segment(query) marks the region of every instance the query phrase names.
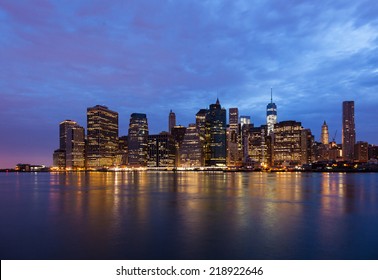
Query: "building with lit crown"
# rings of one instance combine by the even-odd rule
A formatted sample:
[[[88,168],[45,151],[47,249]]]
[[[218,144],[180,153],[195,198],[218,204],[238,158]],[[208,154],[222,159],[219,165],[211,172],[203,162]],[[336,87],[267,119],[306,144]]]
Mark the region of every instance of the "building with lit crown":
[[[275,103],[273,103],[272,95],[272,91],[271,94],[271,101],[267,106],[267,134],[270,135],[274,132],[274,126],[277,122],[277,107]]]
[[[329,135],[328,124],[327,126],[326,121],[324,121],[324,122],[321,129],[321,140],[322,144],[327,145],[329,144]]]

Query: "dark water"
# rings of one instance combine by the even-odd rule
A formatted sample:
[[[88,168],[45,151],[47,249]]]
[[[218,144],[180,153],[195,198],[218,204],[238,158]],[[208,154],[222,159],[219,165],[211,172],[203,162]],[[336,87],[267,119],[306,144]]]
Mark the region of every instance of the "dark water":
[[[0,259],[7,259],[378,259],[378,174],[274,173],[165,173],[142,172],[138,173],[92,173],[64,174],[34,173],[26,174],[0,173]]]

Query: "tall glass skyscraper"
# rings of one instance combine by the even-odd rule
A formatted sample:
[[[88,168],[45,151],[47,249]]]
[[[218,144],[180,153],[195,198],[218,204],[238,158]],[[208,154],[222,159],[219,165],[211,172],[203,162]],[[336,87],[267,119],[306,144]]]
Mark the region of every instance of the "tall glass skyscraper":
[[[347,161],[353,161],[354,159],[354,146],[356,142],[355,124],[354,117],[354,101],[344,101],[342,107],[342,149],[343,159]]]
[[[223,107],[222,109],[218,98],[216,103],[209,106],[209,110],[206,116],[206,142],[207,140],[205,159],[205,166],[226,166],[226,111]]]
[[[270,135],[273,133],[274,129],[274,124],[278,123],[277,122],[277,107],[275,103],[273,103],[272,96],[272,89],[271,92],[271,101],[267,106],[267,134]]]
[[[130,119],[128,134],[128,149],[129,153],[128,158],[128,162],[129,166],[136,167],[146,167],[148,158],[148,138],[149,132],[148,127],[148,123],[146,114],[136,113],[132,113]]]
[[[118,140],[118,113],[108,109],[108,107],[97,105],[93,107],[87,108],[87,168],[101,168],[114,166],[119,145]]]

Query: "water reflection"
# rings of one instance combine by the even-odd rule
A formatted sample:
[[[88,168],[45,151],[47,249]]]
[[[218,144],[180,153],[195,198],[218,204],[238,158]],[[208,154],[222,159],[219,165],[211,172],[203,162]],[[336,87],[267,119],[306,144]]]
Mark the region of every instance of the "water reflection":
[[[9,255],[18,258],[97,259],[320,259],[377,258],[378,244],[375,237],[378,233],[377,214],[377,174],[309,173],[258,173],[144,172],[84,173],[15,174],[10,178],[2,179],[0,202],[5,202],[0,210],[11,206],[15,209],[9,217],[3,214],[0,218],[11,225],[18,225],[14,231],[0,229],[1,240],[14,240],[8,236],[13,235],[19,240],[25,240],[20,255],[10,250],[18,246],[16,242],[2,253],[5,259]],[[35,233],[31,236],[26,235],[32,228]]]

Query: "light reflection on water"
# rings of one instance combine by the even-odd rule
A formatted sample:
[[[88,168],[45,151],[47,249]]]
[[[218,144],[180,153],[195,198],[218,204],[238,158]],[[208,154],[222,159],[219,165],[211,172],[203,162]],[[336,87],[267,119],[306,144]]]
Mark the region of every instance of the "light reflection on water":
[[[0,215],[2,226],[0,230],[0,258],[5,259],[378,259],[378,206],[377,202],[378,173],[358,174],[330,173],[262,173],[138,172],[93,173],[60,173],[0,174]]]

